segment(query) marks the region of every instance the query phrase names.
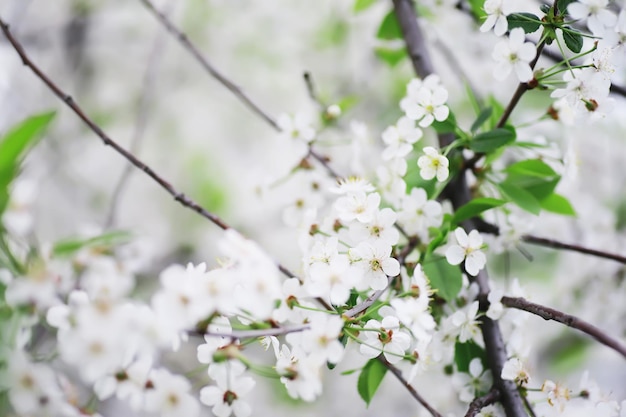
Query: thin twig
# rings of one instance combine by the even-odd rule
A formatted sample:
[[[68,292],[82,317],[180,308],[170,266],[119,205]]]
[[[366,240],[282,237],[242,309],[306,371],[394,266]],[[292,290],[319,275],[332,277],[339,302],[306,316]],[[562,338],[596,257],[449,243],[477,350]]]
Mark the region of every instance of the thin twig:
[[[219,71],[206,59],[195,45],[190,41],[186,34],[179,29],[161,12],[154,6],[150,0],[139,0],[158,20],[175,39],[200,63],[202,67],[214,77],[219,82],[235,95],[239,99],[251,110],[263,119],[277,131],[281,130],[276,121],[267,113],[256,104],[248,95],[243,92],[241,88],[225,76]]]
[[[242,339],[272,336],[276,336],[285,335],[291,333],[301,332],[310,329],[310,325],[305,324],[303,325],[297,325],[286,327],[271,328],[267,329],[243,330],[234,330],[230,333],[215,332],[209,331],[204,332],[201,334],[213,337],[221,337],[235,339]]]
[[[390,363],[381,355],[377,358],[388,370],[392,372],[397,379],[401,382],[410,393],[422,406],[428,410],[433,417],[444,417],[440,413],[431,406],[417,391],[402,375],[402,373],[397,367]]]
[[[547,247],[572,251],[615,261],[626,265],[626,257],[616,254],[589,248],[579,245],[569,244],[552,239],[544,238],[532,235],[522,235],[521,240],[527,243]]]
[[[183,206],[194,211],[210,221],[223,230],[227,230],[231,228],[228,224],[224,222],[221,218],[207,210],[183,193],[179,191],[150,167],[109,137],[82,109],[72,98],[72,97],[59,88],[42,70],[31,61],[23,47],[12,34],[8,25],[0,17],[0,28],[20,57],[24,65],[30,68],[40,80],[82,120],[102,141],[107,146],[111,147],[133,165],[138,169],[142,171],[159,185],[179,203]],[[285,275],[290,278],[296,277],[293,273],[283,266],[277,263],[278,269]]]
[[[165,43],[165,32],[159,31],[155,38],[144,74],[138,108],[135,119],[134,128],[130,144],[129,150],[133,155],[138,155],[140,150],[142,140],[147,123],[151,100],[154,92],[154,86],[159,66],[160,59],[163,55]],[[105,228],[108,229],[115,223],[115,218],[119,202],[123,192],[134,170],[132,165],[127,163],[115,187],[111,197],[111,201],[108,214],[105,223]],[[168,6],[172,5],[171,1]]]
[[[496,403],[499,399],[500,395],[498,390],[494,387],[486,395],[479,397],[475,398],[470,404],[466,413],[464,417],[474,417],[485,407],[492,404]]]
[[[502,304],[508,307],[526,311],[536,315],[546,320],[553,320],[580,331],[592,337],[599,342],[619,353],[626,358],[626,346],[603,331],[595,326],[581,319],[549,307],[534,303],[520,297],[508,297],[506,296],[501,299]]]
[[[507,358],[505,344],[498,323],[485,316],[481,320],[481,327],[489,364],[495,385],[499,389],[503,406],[508,417],[522,417],[526,415],[521,397],[513,381],[503,380],[501,376],[502,367]],[[412,0],[393,0],[394,10],[406,44],[409,56],[416,72],[422,78],[432,73],[433,69],[423,36],[417,20]],[[446,197],[450,199],[455,209],[470,201],[471,197],[464,170],[459,172],[446,187]],[[487,309],[486,299],[489,292],[488,277],[483,269],[476,278],[481,295],[484,300],[481,304],[481,312]],[[454,139],[453,135],[441,135],[438,142],[441,147],[447,146]],[[467,221],[465,227],[474,229],[472,221]]]

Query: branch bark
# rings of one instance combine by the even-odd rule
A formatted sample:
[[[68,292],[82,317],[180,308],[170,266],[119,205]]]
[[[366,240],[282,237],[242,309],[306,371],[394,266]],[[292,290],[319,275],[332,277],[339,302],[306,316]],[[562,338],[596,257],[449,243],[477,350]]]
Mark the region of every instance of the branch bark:
[[[487,394],[481,397],[476,398],[471,402],[465,415],[465,417],[474,417],[485,407],[492,404],[496,403],[499,399],[500,395],[498,389],[492,388]]]
[[[506,296],[501,299],[502,304],[508,307],[526,311],[536,315],[546,320],[552,320],[563,324],[567,326],[578,330],[590,336],[602,344],[616,351],[626,358],[626,346],[597,327],[579,318],[546,306],[530,302],[523,298],[519,297],[510,297]]]

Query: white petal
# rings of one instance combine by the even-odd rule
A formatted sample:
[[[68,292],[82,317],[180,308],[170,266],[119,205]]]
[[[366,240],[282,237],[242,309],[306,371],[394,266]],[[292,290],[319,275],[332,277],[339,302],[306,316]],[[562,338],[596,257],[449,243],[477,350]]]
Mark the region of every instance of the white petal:
[[[453,245],[447,249],[446,254],[446,258],[448,262],[452,265],[457,265],[461,263],[465,258],[465,250],[457,245]]]

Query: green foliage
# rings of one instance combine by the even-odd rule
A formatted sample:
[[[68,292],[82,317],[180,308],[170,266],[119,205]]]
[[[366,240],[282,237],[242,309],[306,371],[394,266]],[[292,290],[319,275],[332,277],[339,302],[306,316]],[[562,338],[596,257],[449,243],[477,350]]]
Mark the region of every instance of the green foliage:
[[[570,202],[563,196],[557,193],[553,193],[548,196],[540,201],[541,208],[547,211],[559,214],[570,216],[576,216],[576,212]]]
[[[529,176],[544,177],[552,177],[557,176],[557,173],[548,165],[540,159],[530,159],[526,160],[520,161],[508,166],[505,170],[505,172],[516,174]]]
[[[567,11],[567,7],[572,3],[576,1],[577,0],[557,0],[557,4],[558,10],[560,15],[565,15]]]
[[[375,394],[387,371],[387,368],[377,359],[375,358],[368,361],[360,373],[357,384],[358,393],[368,406]]]
[[[563,29],[563,38],[567,47],[574,53],[578,53],[582,50],[583,44],[583,38],[581,32],[574,30],[569,27],[565,26]]]
[[[486,198],[477,198],[472,200],[457,210],[456,211],[452,219],[453,224],[458,224],[470,218],[474,217],[483,212],[493,208],[498,207],[506,203],[507,202],[503,200],[485,197]]]
[[[510,201],[514,203],[521,208],[533,214],[539,214],[541,207],[539,201],[528,191],[512,183],[503,182],[497,185],[502,195]]]
[[[374,48],[375,54],[379,59],[387,64],[393,68],[405,59],[408,55],[405,47],[403,46],[398,47],[384,46],[378,46]]]
[[[350,28],[350,26],[344,18],[339,16],[332,16],[320,27],[315,36],[315,46],[321,49],[326,48],[330,48],[343,43],[347,38]]]
[[[457,266],[450,265],[447,261],[445,257],[430,252],[425,258],[422,263],[423,270],[427,277],[432,288],[436,290],[436,294],[447,301],[451,301],[455,299],[462,287],[462,276],[461,269]]]
[[[481,22],[486,15],[486,13],[483,8],[484,0],[469,0],[468,4],[469,2],[470,9],[473,15]]]
[[[483,367],[487,367],[487,359],[485,350],[474,342],[470,340],[464,343],[456,342],[455,345],[454,360],[458,370],[461,372],[469,372],[469,363],[475,358],[480,358],[483,364]]]
[[[363,11],[369,8],[374,5],[377,1],[378,0],[355,0],[353,7],[353,11],[356,13]]]
[[[490,119],[493,112],[493,107],[488,107],[484,109],[478,114],[478,115],[476,119],[471,126],[470,130],[472,133],[476,133],[483,125],[486,122]]]
[[[456,117],[452,111],[450,111],[448,117],[443,121],[436,121],[438,120],[433,121],[432,126],[438,134],[443,134],[456,132],[458,124],[456,120]]]
[[[393,10],[390,10],[384,18],[379,27],[377,34],[377,39],[387,40],[402,39],[402,33],[397,19]]]
[[[52,251],[53,255],[59,257],[71,256],[83,248],[98,248],[101,250],[109,250],[116,246],[127,242],[131,240],[132,236],[129,232],[123,231],[112,231],[90,238],[72,238],[59,241],[54,244]]]
[[[478,134],[471,141],[469,145],[473,151],[483,153],[488,153],[515,141],[516,135],[515,131],[513,129],[503,128],[497,128],[490,131]]]
[[[4,211],[8,203],[9,195],[8,187],[17,174],[22,160],[28,149],[34,145],[36,141],[46,129],[54,117],[55,112],[48,112],[32,116],[14,126],[0,140],[0,214]]]
[[[540,18],[535,15],[531,13],[514,13],[507,16],[508,26],[509,30],[519,27],[523,29],[525,33],[532,33],[536,31],[540,28],[542,22]]]

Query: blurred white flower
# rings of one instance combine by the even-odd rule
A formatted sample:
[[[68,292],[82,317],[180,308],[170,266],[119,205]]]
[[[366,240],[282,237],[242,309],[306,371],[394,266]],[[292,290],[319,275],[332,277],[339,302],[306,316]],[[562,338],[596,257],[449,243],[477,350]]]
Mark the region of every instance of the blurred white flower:
[[[415,121],[405,116],[400,118],[396,124],[396,125],[387,127],[382,134],[382,140],[388,146],[383,150],[382,159],[386,161],[396,158],[403,158],[409,154],[413,148],[413,144],[417,142],[423,135],[423,131],[415,126]]]
[[[605,28],[614,26],[617,21],[616,15],[608,9],[609,4],[609,0],[579,0],[568,5],[567,11],[572,19],[579,20],[587,19],[587,26],[595,36],[602,36],[605,31]]]
[[[430,180],[436,177],[439,182],[445,181],[449,176],[449,162],[447,158],[439,153],[434,147],[426,147],[422,150],[425,154],[418,159],[417,163],[420,170],[420,176],[426,180]]]
[[[512,11],[510,2],[506,0],[486,0],[483,6],[483,8],[487,14],[487,18],[480,28],[480,32],[487,32],[493,28],[496,35],[501,37],[508,29],[508,24],[507,17]]]
[[[496,62],[493,73],[495,78],[499,80],[504,80],[513,70],[520,82],[527,82],[533,79],[533,73],[529,63],[536,57],[536,48],[534,44],[530,42],[525,42],[525,36],[523,28],[515,28],[510,31],[509,38],[501,41],[495,46],[492,56]]]
[[[501,379],[514,381],[518,386],[527,386],[530,380],[530,376],[529,373],[519,358],[513,357],[505,362],[502,369],[501,375]]]
[[[149,379],[153,388],[146,391],[145,403],[147,411],[159,413],[161,417],[177,417],[181,416],[192,417],[198,416],[200,412],[200,406],[195,397],[190,393],[191,385],[187,379],[179,375],[172,374],[164,368],[154,369],[150,372]]]
[[[213,414],[218,417],[227,417],[233,414],[237,417],[248,417],[252,412],[251,406],[243,398],[251,391],[255,384],[255,380],[249,376],[242,376],[245,370],[245,366],[239,362],[232,361],[220,366],[212,366],[209,370],[209,374],[212,379],[216,381],[216,386],[206,386],[200,390],[200,401],[205,404],[212,407]]]

